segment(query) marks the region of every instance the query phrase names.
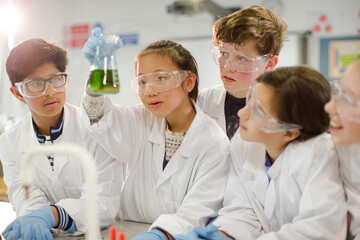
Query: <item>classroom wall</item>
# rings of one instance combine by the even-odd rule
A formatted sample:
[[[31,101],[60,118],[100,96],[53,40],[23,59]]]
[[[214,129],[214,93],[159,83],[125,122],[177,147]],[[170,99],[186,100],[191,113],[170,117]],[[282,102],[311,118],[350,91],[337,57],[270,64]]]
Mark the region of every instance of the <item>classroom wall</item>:
[[[15,35],[15,44],[30,37],[40,37],[57,42],[63,46],[66,36],[63,31],[70,25],[86,23],[93,26],[97,23],[101,23],[105,34],[125,34],[136,33],[138,37],[138,45],[127,45],[117,51],[117,61],[120,74],[121,90],[119,94],[111,96],[114,102],[129,105],[139,103],[138,97],[131,92],[129,86],[129,80],[134,77],[134,58],[137,52],[149,43],[161,39],[172,39],[180,42],[193,53],[199,64],[200,82],[200,89],[220,83],[217,67],[211,57],[211,28],[215,17],[206,12],[190,16],[180,16],[167,14],[166,7],[174,1],[164,0],[66,0],[14,0],[14,5],[22,15],[22,25]],[[310,30],[320,14],[324,13],[330,18],[333,29],[332,33],[320,33],[313,35],[311,42],[324,35],[356,35],[360,24],[359,16],[360,6],[360,1],[356,0],[305,0],[301,1],[293,0],[282,0],[283,4],[281,15],[288,23],[289,37],[280,56],[279,66],[295,65],[299,63],[299,34]],[[67,70],[72,76],[72,85],[68,92],[68,101],[79,106],[89,72],[90,65],[83,56],[80,48],[68,48],[70,62]],[[28,110],[24,104],[20,104],[9,92],[9,81],[4,70],[4,63],[8,54],[6,36],[1,34],[0,44],[1,48],[0,71],[0,113],[13,114],[18,117]],[[236,1],[232,0],[216,0],[223,7],[237,7],[244,8],[254,4],[268,5],[272,0],[259,1],[253,0]],[[318,55],[315,43],[310,52],[311,64],[316,68]]]

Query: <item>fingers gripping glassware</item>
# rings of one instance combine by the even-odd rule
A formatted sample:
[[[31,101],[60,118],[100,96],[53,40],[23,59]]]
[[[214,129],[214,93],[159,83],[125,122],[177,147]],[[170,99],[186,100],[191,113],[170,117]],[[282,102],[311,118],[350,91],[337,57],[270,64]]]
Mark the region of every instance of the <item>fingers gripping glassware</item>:
[[[247,96],[246,100],[246,104],[249,108],[250,114],[250,121],[258,128],[267,133],[283,132],[286,131],[296,129],[300,129],[303,127],[297,124],[289,123],[279,120],[278,120],[271,116],[262,105],[256,96],[254,91],[256,83],[255,81],[250,87]]]
[[[63,72],[56,72],[58,73],[53,73],[39,76],[20,82],[15,83],[15,86],[22,96],[27,97],[36,97],[43,96],[46,92],[49,86],[50,85],[56,93],[57,92],[64,92],[66,89],[70,84],[69,77],[67,73]]]
[[[91,72],[87,84],[87,92],[95,94],[114,94],[120,92],[120,83],[118,73],[115,53],[117,42],[119,41],[119,37],[115,35],[108,35],[104,36],[105,40],[101,46],[97,46],[95,56],[94,62],[90,68]]]
[[[179,70],[181,71],[163,72],[155,72],[141,75],[131,80],[130,84],[133,91],[136,95],[143,96],[148,93],[148,88],[150,87],[157,92],[165,92],[177,87],[192,73],[188,70]]]
[[[334,100],[336,107],[336,109],[340,117],[349,121],[360,123],[360,100],[349,91],[350,90],[345,89],[340,86],[340,82],[337,80],[338,81],[334,81],[331,83],[332,95],[332,99]]]
[[[239,54],[239,52],[231,51],[227,49],[216,46],[217,47],[213,47],[212,54],[214,60],[216,64],[217,64],[221,67],[225,67],[230,62],[232,66],[235,71],[245,73],[249,73],[258,71],[259,69],[265,65],[270,57],[272,57],[272,54],[262,55],[264,56],[250,57],[244,56]]]

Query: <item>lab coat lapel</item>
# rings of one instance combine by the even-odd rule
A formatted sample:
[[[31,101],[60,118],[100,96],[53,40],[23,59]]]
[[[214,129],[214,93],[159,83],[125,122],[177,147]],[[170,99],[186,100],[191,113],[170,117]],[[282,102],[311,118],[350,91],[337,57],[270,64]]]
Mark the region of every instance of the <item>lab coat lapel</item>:
[[[244,164],[243,168],[248,171],[254,174],[255,178],[253,183],[251,187],[251,189],[254,194],[256,198],[262,205],[262,206],[266,206],[265,205],[266,194],[269,182],[268,179],[264,166],[265,160],[265,147],[261,144],[252,143],[252,146],[247,155]]]
[[[173,156],[160,176],[159,182],[158,183],[158,187],[165,182],[175,174],[179,169],[179,165],[186,161],[190,157],[197,154],[199,144],[195,143],[197,139],[201,141],[201,137],[200,133],[202,130],[204,113],[199,109],[197,105],[195,105],[195,110],[196,108],[197,113],[186,134],[181,144]]]
[[[266,192],[268,180],[265,172],[265,177],[261,170],[263,168],[265,160],[265,148],[263,144],[257,143],[252,143],[241,140],[240,135],[238,135],[233,138],[232,146],[232,150],[233,156],[236,161],[235,165],[237,166],[235,169],[240,178],[244,178],[244,182],[246,186],[246,190],[248,194],[250,203],[254,211],[265,231],[265,232],[269,232],[270,226],[268,220],[264,212],[264,205],[266,196]],[[260,160],[264,158],[264,161]],[[243,146],[239,148],[238,146]]]
[[[157,120],[155,116],[155,120],[150,133],[148,140],[152,145],[152,153],[151,160],[155,162],[155,166],[158,176],[162,176],[163,163],[165,152],[165,133],[166,123],[167,125],[165,118],[158,119]]]
[[[272,229],[279,229],[280,227],[278,221],[282,217],[275,216],[275,214],[276,200],[278,195],[277,190],[275,186],[275,182],[276,183],[281,171],[282,162],[285,156],[287,151],[286,150],[282,153],[280,155],[273,164],[269,170],[268,173],[271,178],[271,180],[268,188],[266,197],[265,202],[265,214],[269,222]]]
[[[76,134],[76,131],[80,129],[74,129],[77,125],[70,121],[76,121],[73,117],[74,113],[69,111],[67,104],[65,104],[64,109],[64,122],[62,135],[56,140],[54,144],[63,143],[80,143],[84,140],[84,136],[80,134],[84,132],[85,131],[78,131],[81,132]],[[58,154],[54,156],[54,173],[56,177],[56,178],[61,174],[63,169],[66,165],[72,156],[75,160],[75,157],[67,154]]]
[[[216,121],[223,130],[225,133],[226,131],[225,112],[224,107],[225,103],[226,91],[225,89],[221,89],[221,91],[219,95],[217,96],[211,104],[212,104],[212,106],[207,114],[212,118],[216,120]]]
[[[54,155],[54,172],[52,169],[49,161],[46,154],[43,154],[43,156],[39,155],[34,162],[34,166],[48,178],[53,182],[57,180],[62,172],[63,168],[65,167],[69,160],[69,155],[65,154],[60,154]],[[71,125],[70,121],[71,115],[67,106],[65,103],[64,108],[64,118],[63,131],[61,136],[56,140],[54,144],[61,142],[74,142],[74,138],[81,138],[84,136],[79,135],[75,135],[70,128],[69,124]],[[32,120],[31,120],[27,127],[28,131],[31,132],[32,138],[31,144],[37,146],[34,144],[40,144],[38,141],[33,129]],[[26,148],[27,152],[30,147],[30,146]],[[81,142],[80,140],[75,142]]]
[[[21,139],[21,144],[19,144],[20,147],[19,152],[19,156],[20,162],[22,162],[24,158],[31,148],[35,146],[39,146],[40,144],[37,139],[37,138],[33,129],[32,121],[31,116],[27,123],[25,127],[24,132],[27,136],[31,135],[31,139],[25,138]],[[31,165],[52,181],[54,181],[57,179],[58,175],[55,171],[52,171],[49,160],[48,159],[46,155],[47,154],[42,154],[35,156],[33,160]]]

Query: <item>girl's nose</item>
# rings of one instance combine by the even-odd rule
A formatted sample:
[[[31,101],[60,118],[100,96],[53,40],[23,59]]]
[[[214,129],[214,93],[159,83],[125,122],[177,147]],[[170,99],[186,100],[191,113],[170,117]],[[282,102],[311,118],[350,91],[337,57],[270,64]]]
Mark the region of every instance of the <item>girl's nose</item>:
[[[239,110],[237,114],[239,118],[243,121],[245,121],[249,120],[250,116],[249,106],[247,104],[246,106]]]
[[[335,115],[337,112],[335,103],[333,99],[332,99],[327,103],[325,104],[324,109],[329,115]]]
[[[146,87],[146,94],[144,95],[151,96],[155,96],[159,94],[159,92],[158,92],[153,88],[151,84],[147,84]]]

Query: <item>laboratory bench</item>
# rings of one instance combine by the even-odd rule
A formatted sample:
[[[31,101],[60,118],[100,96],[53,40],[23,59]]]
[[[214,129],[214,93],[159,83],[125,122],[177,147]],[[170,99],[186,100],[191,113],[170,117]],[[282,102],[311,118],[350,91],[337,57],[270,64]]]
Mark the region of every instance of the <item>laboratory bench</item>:
[[[117,236],[120,232],[124,232],[127,240],[129,240],[135,236],[140,233],[148,230],[151,224],[128,221],[118,220],[111,225],[117,227]],[[0,220],[0,233],[5,230],[6,226],[10,223],[16,218],[16,214],[12,209],[11,204],[7,202],[0,202],[0,211],[1,215]],[[72,236],[62,231],[59,231],[60,233],[56,235],[53,235],[54,239],[59,239],[57,240],[63,239],[63,240],[67,239],[72,240],[85,240],[85,235]],[[105,228],[101,232],[102,239],[106,240],[109,239],[109,228]]]
[[[117,238],[120,232],[124,232],[125,234],[126,240],[129,240],[135,236],[140,233],[148,230],[151,224],[128,221],[118,220],[111,226],[115,226],[117,230]],[[76,236],[72,236],[65,234],[60,234],[58,235],[54,235],[54,240],[60,239],[67,240],[65,239],[74,240],[85,240],[85,236],[84,235]],[[101,232],[102,239],[106,240],[109,239],[109,228],[105,228]],[[118,238],[115,240],[119,240]]]

